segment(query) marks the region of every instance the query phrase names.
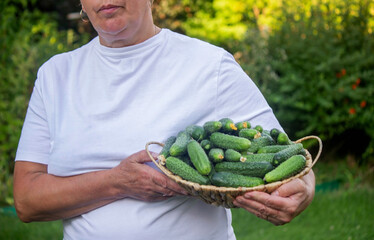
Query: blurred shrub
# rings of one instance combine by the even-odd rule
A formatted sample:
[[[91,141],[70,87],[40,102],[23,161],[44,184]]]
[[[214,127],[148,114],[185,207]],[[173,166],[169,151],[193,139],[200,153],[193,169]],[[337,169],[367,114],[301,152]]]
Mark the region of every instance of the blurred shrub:
[[[50,15],[44,14],[36,10],[32,11],[26,10],[32,2],[24,1],[14,1],[3,0],[0,4],[0,47],[1,51],[0,60],[0,205],[8,204],[12,204],[12,174],[15,154],[19,138],[28,103],[36,76],[37,70],[41,64],[54,54],[66,51],[77,47],[80,43],[89,40],[84,36],[79,37],[72,31],[58,31],[54,17]]]
[[[360,0],[354,1],[346,0],[335,6],[319,1],[308,10],[290,8],[284,3],[282,8],[284,21],[278,28],[268,32],[255,29],[248,31],[244,41],[233,48],[236,57],[245,70],[258,85],[268,100],[278,118],[285,129],[293,138],[298,138],[306,135],[315,134],[326,140],[350,130],[358,130],[364,133],[369,141],[358,139],[347,139],[353,144],[358,143],[364,146],[364,158],[374,156],[374,39],[372,22],[373,18],[373,2],[366,0]]]

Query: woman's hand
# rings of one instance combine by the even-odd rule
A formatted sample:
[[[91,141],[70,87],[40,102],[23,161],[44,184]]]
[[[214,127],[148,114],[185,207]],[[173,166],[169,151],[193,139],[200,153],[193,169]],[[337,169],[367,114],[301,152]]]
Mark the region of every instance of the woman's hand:
[[[175,182],[162,173],[143,163],[152,161],[144,150],[130,156],[121,162],[117,167],[113,168],[115,180],[115,185],[122,197],[127,197],[145,201],[160,201],[176,195],[189,195],[185,190]],[[152,153],[153,157],[157,158],[156,154]]]
[[[309,173],[301,178],[295,179],[281,186],[276,190],[270,194],[263,192],[249,192],[241,196],[237,197],[234,203],[237,206],[243,208],[259,217],[268,221],[276,225],[282,225],[289,222],[307,208],[307,207],[313,200],[315,189],[315,179],[313,171],[310,171]]]

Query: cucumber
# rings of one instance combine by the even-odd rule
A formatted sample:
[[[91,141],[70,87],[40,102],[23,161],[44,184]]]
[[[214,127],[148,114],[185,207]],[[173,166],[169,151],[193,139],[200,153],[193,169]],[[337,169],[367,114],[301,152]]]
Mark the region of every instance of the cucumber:
[[[239,131],[239,137],[248,138],[246,139],[253,140],[257,134],[259,134],[259,132],[255,129],[243,129]]]
[[[166,159],[170,154],[169,152],[170,148],[176,140],[176,137],[174,136],[170,136],[165,142],[165,143],[158,157],[158,159],[162,162],[160,163],[164,163]]]
[[[186,153],[187,151],[187,145],[191,138],[189,134],[185,131],[180,131],[182,132],[178,133],[176,140],[172,145],[169,150],[170,155],[175,157],[176,156],[180,156]]]
[[[278,137],[279,133],[280,135],[280,130],[276,128],[272,128],[270,131],[270,134],[272,138],[276,141]]]
[[[285,133],[282,132],[278,134],[277,141],[276,140],[277,144],[282,145],[288,145],[292,144],[292,143],[288,137],[289,136]]]
[[[186,155],[178,156],[178,158],[190,166],[194,168],[194,166],[192,162],[191,161],[191,160],[187,154]]]
[[[221,149],[217,148],[214,148],[210,149],[210,150],[208,155],[210,160],[214,163],[218,163],[223,161],[224,157],[224,151]]]
[[[283,180],[295,175],[300,172],[305,168],[306,164],[306,160],[304,156],[300,155],[295,155],[283,162],[273,170],[269,172],[265,175],[264,180],[269,183]]]
[[[245,129],[249,129],[251,126],[249,122],[247,121],[241,121],[243,122],[239,122],[235,124],[235,125],[237,129],[237,130],[235,131],[240,132],[240,130]]]
[[[257,125],[253,128],[255,129],[261,133],[263,132],[263,127],[261,125]]]
[[[260,147],[262,148],[258,149],[257,153],[259,154],[260,153],[275,153],[280,151],[286,148],[288,148],[288,145],[267,145],[269,146]]]
[[[246,159],[246,162],[257,162],[266,161],[272,164],[272,163],[275,153],[259,153],[255,154],[248,154],[241,156]]]
[[[186,126],[186,131],[191,137],[197,141],[200,141],[205,138],[206,133],[205,132],[203,127],[196,125],[191,125],[187,127]]]
[[[242,154],[237,151],[236,151],[232,149],[227,149],[224,154],[224,157],[226,161],[237,162],[241,161],[242,160],[243,162],[242,158]]]
[[[209,121],[205,123],[204,123],[203,127],[207,135],[209,135],[215,132],[218,132],[222,127],[222,123],[218,121]]]
[[[217,163],[215,166],[215,170],[218,172],[229,172],[237,174],[255,177],[258,177],[263,178],[267,172],[268,172],[274,169],[273,165],[270,163],[266,161],[262,161],[260,162],[227,162]]]
[[[204,150],[208,151],[213,148],[213,146],[209,140],[207,139],[203,139],[205,140],[202,140],[200,144]]]
[[[206,153],[199,143],[195,140],[190,140],[187,146],[187,148],[188,154],[191,160],[191,161],[198,172],[203,175],[208,175],[210,172],[212,168],[211,164],[208,157]]]
[[[166,160],[166,167],[173,173],[181,177],[182,179],[193,182],[203,185],[207,185],[210,184],[210,179],[202,175],[197,171],[193,168],[181,160],[175,157],[169,156]]]
[[[298,144],[287,145],[289,146],[285,149],[278,152],[274,155],[273,161],[273,165],[278,165],[286,160],[292,156],[298,154],[303,150],[303,145],[300,143],[296,143]]]
[[[232,119],[228,118],[223,118],[218,121],[221,122],[222,126],[221,131],[225,133],[230,133],[237,130],[237,128],[234,123]]]
[[[256,153],[260,148],[266,146],[270,145],[274,145],[275,143],[275,142],[270,136],[266,135],[260,137],[259,138],[255,138],[252,142],[251,146],[248,150],[248,152]]]
[[[210,140],[213,145],[219,148],[226,149],[232,149],[240,152],[243,151],[247,150],[251,145],[251,143],[248,139],[226,134],[219,132],[215,132],[210,136]]]
[[[216,186],[223,187],[235,187],[233,188],[242,187],[253,187],[258,186],[264,184],[263,180],[261,178],[246,176],[241,175],[228,172],[217,172],[212,175],[211,180],[212,184]]]

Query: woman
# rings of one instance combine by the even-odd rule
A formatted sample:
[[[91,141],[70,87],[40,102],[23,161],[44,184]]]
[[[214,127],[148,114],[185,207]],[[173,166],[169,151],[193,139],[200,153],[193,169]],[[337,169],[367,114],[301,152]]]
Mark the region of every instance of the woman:
[[[150,0],[82,0],[81,4],[98,34],[91,42],[74,51],[54,56],[40,68],[30,102],[17,152],[14,176],[14,189],[15,205],[20,219],[25,222],[63,219],[65,239],[235,239],[231,223],[231,214],[229,210],[209,205],[198,199],[190,197],[182,188],[155,169],[144,150],[145,143],[152,140],[162,141],[191,124],[201,124],[209,120],[229,117],[237,121],[248,120],[253,124],[261,124],[264,128],[281,127],[260,92],[229,53],[218,47],[157,27],[153,24]],[[304,177],[284,185],[271,194],[255,192],[236,198],[235,204],[277,225],[289,222],[309,205],[314,195],[314,176],[312,172]]]

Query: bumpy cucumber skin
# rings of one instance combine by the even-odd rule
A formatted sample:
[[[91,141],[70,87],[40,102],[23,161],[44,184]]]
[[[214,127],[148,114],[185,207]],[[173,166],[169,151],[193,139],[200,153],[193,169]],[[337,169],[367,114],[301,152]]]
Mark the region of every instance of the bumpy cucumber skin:
[[[255,177],[263,178],[267,172],[269,172],[274,169],[273,165],[270,163],[266,161],[263,161],[259,162],[227,162],[217,163],[215,166],[215,170],[218,172],[229,172],[237,174]]]
[[[248,139],[235,136],[218,132],[214,132],[210,137],[210,140],[213,145],[220,148],[225,149],[232,149],[240,152],[243,151],[247,150],[251,145],[251,143]]]
[[[210,160],[214,163],[218,163],[223,161],[224,159],[224,151],[221,149],[217,148],[214,148],[210,149],[210,150],[208,155]]]
[[[215,132],[221,131],[220,130],[222,127],[222,123],[218,121],[209,121],[205,123],[204,123],[203,127],[207,135],[209,135]]]
[[[233,188],[242,187],[253,187],[258,186],[264,184],[264,182],[261,178],[246,176],[241,175],[228,172],[217,172],[212,175],[211,180],[213,185],[221,187],[235,187]]]
[[[261,162],[265,161],[271,163],[271,165],[275,154],[276,153],[259,153],[255,154],[247,154],[242,156],[245,158],[246,158],[246,162]]]
[[[225,152],[224,156],[226,161],[234,162],[238,162],[240,161],[242,156],[241,153],[238,152],[232,149],[227,149]]]
[[[187,146],[187,148],[188,154],[191,160],[191,161],[198,172],[203,175],[208,175],[210,172],[212,168],[210,161],[206,153],[199,143],[195,140],[190,140]]]
[[[189,134],[185,131],[181,131],[178,135],[175,142],[172,145],[169,150],[170,155],[176,157],[176,156],[180,156],[186,153],[187,151],[187,145],[191,138]]]
[[[262,147],[270,145],[274,145],[275,143],[275,142],[271,137],[267,135],[264,135],[258,138],[255,138],[252,142],[251,146],[248,150],[248,152],[256,153],[258,150],[259,149]]]
[[[279,181],[283,180],[295,175],[300,172],[305,168],[306,164],[306,160],[304,156],[300,155],[295,155],[283,162],[273,170],[269,172],[265,175],[264,180],[268,183]]]
[[[176,137],[174,136],[169,137],[167,140],[166,140],[162,149],[159,155],[159,158],[163,158],[164,161],[170,154],[169,153],[170,148],[175,141],[176,141]]]
[[[241,130],[240,130],[238,135],[240,136],[238,137],[248,138],[246,139],[253,140],[255,136],[259,133],[256,129],[243,129]]]
[[[204,128],[200,126],[196,125],[191,125],[187,127],[186,126],[186,131],[191,137],[197,141],[200,141],[205,138],[205,133],[206,135]]]
[[[285,149],[288,148],[288,145],[269,145],[267,146],[261,147],[257,152],[258,154],[263,153],[275,153]]]
[[[273,165],[278,165],[285,161],[294,155],[299,154],[301,150],[302,152],[303,146],[301,143],[299,143],[295,144],[289,145],[289,147],[276,153],[274,156],[273,161]]]
[[[182,179],[193,182],[203,185],[207,185],[210,184],[210,179],[202,175],[197,171],[193,168],[181,160],[175,157],[169,156],[166,160],[166,166],[170,171],[176,175],[180,176]]]

